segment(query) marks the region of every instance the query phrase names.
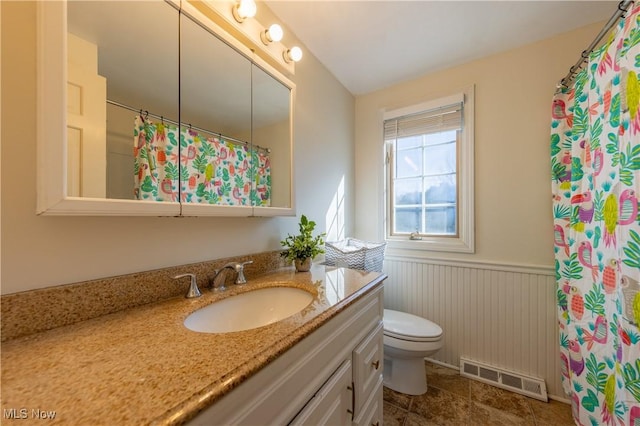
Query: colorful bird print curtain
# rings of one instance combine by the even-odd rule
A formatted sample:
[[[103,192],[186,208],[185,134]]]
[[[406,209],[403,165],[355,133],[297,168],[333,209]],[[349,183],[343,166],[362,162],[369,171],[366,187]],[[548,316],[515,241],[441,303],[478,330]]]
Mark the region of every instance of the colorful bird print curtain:
[[[638,213],[638,196],[640,189],[640,6],[633,4],[626,16],[612,32],[606,44],[591,54],[585,67],[577,76],[573,85],[556,94],[552,103],[551,153],[555,256],[561,363],[564,390],[571,400],[574,420],[580,425],[640,425],[640,219]]]
[[[251,148],[243,144],[235,144],[216,137],[204,137],[197,132],[186,128],[179,132],[176,126],[163,123],[154,123],[147,118],[136,116],[134,126],[134,195],[136,199],[158,201],[175,201],[221,205],[270,206],[271,174],[269,157],[266,152]]]
[[[178,131],[176,126],[162,123],[155,124],[148,120],[144,119],[140,116],[136,116],[134,124],[134,197],[137,199],[155,201],[178,201],[178,194],[179,171],[177,167],[179,154],[178,139]]]

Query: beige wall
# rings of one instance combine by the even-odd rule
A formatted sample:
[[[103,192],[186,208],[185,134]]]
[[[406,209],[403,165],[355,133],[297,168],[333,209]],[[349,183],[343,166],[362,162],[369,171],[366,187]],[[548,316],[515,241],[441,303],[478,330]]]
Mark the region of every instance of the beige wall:
[[[242,254],[280,249],[279,242],[288,232],[297,232],[297,218],[234,218],[44,217],[36,215],[36,119],[35,32],[36,8],[33,2],[0,2],[2,22],[1,75],[2,80],[1,213],[1,289],[3,294],[92,279]],[[294,81],[297,86],[294,127],[296,196],[298,217],[303,213],[318,222],[319,232],[326,228],[325,218],[340,181],[345,180],[345,199],[353,200],[354,129],[353,116],[355,98],[306,50],[305,57],[297,66]],[[352,230],[353,202],[346,204],[345,217],[347,232]]]
[[[303,213],[316,220],[321,231],[331,223],[341,223],[342,234],[368,239],[382,239],[380,190],[382,183],[381,109],[415,103],[470,84],[476,84],[476,254],[472,256],[433,253],[437,256],[549,266],[553,260],[548,145],[549,105],[556,81],[562,77],[602,26],[598,23],[530,46],[479,60],[354,99],[308,51],[296,68],[297,95],[294,121],[297,216]],[[279,241],[288,232],[295,232],[297,218],[180,218],[40,217],[35,215],[35,4],[28,2],[0,2],[2,21],[2,81],[1,248],[2,294],[216,258],[279,248]],[[338,197],[345,206],[338,220],[327,213]],[[354,178],[359,190],[354,192]]]
[[[550,107],[556,83],[564,76],[603,26],[599,23],[505,53],[499,54],[429,75],[357,98],[356,103],[356,219],[355,236],[366,239],[383,239],[382,221],[383,201],[381,197],[383,178],[382,110],[415,104],[475,84],[475,187],[476,255],[429,253],[435,257],[457,258],[469,260],[543,266],[553,266],[553,252],[549,141]]]

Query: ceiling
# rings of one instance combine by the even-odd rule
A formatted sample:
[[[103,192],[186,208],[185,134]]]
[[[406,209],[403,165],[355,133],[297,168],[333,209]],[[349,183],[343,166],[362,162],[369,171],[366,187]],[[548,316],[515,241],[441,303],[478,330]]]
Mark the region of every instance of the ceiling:
[[[426,1],[282,0],[264,0],[272,12],[293,31],[303,44],[303,49],[312,53],[354,95],[364,94],[429,73],[557,35],[599,21],[607,22],[617,9],[618,1]],[[577,61],[582,51],[566,52]]]

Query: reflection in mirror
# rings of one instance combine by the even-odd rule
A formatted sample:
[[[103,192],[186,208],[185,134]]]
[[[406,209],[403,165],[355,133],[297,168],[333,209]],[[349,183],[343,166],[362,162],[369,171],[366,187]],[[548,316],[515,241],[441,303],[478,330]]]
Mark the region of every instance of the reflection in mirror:
[[[174,129],[167,120],[164,127],[162,117],[177,120],[179,104],[178,93],[178,11],[165,1],[123,2],[101,1],[73,1],[67,3],[68,29],[68,65],[67,146],[68,158],[67,195],[72,196],[124,199],[137,199],[141,186],[150,189],[145,199],[175,201],[178,188],[177,181],[167,180],[167,175],[157,173],[166,169],[177,170],[178,148]],[[138,162],[135,157],[148,158],[151,135],[165,135],[166,145],[157,162],[151,161]],[[138,132],[134,144],[134,121]],[[148,111],[141,118],[139,110]],[[150,188],[154,179],[159,183]]]
[[[41,152],[64,153],[66,165],[64,183],[48,185],[39,198],[39,209],[46,211],[59,201],[69,202],[50,211],[52,215],[67,211],[127,214],[128,209],[136,214],[176,210],[160,208],[161,203],[182,202],[182,214],[193,215],[280,215],[293,213],[292,166],[292,103],[294,85],[239,42],[230,38],[208,19],[187,2],[155,0],[123,2],[82,0],[65,2],[67,21],[67,140]],[[128,203],[121,200],[145,200],[153,203]],[[211,205],[240,208],[206,209]],[[99,203],[105,199],[118,200],[118,203]],[[248,213],[243,207],[254,207]]]
[[[328,269],[326,272],[325,286],[326,292],[326,298],[330,303],[334,304],[342,300],[345,296],[345,276],[344,278],[345,270],[342,268],[337,268],[332,270]]]
[[[291,164],[291,114],[290,105],[291,93],[290,89],[257,66],[253,64],[252,83],[253,113],[252,118],[252,139],[254,146],[266,148],[257,152],[256,173],[254,180],[254,206],[265,207],[291,207],[291,179],[292,175]]]
[[[180,76],[182,129],[181,136],[181,201],[191,203],[244,206],[251,206],[251,165],[253,149],[250,145],[251,137],[251,62],[190,18],[181,15],[181,72]]]

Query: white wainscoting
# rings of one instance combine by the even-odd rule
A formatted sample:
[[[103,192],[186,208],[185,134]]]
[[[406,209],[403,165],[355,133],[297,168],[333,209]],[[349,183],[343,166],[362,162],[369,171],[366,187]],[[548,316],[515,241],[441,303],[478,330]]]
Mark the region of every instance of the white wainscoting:
[[[494,366],[544,379],[550,397],[568,402],[561,383],[555,286],[555,276],[553,268],[489,263],[401,258],[387,255],[384,265],[384,271],[389,277],[385,282],[384,296],[386,308],[401,310],[424,317],[440,325],[444,332],[444,348],[431,358],[440,363],[459,369],[459,357],[463,356]]]

